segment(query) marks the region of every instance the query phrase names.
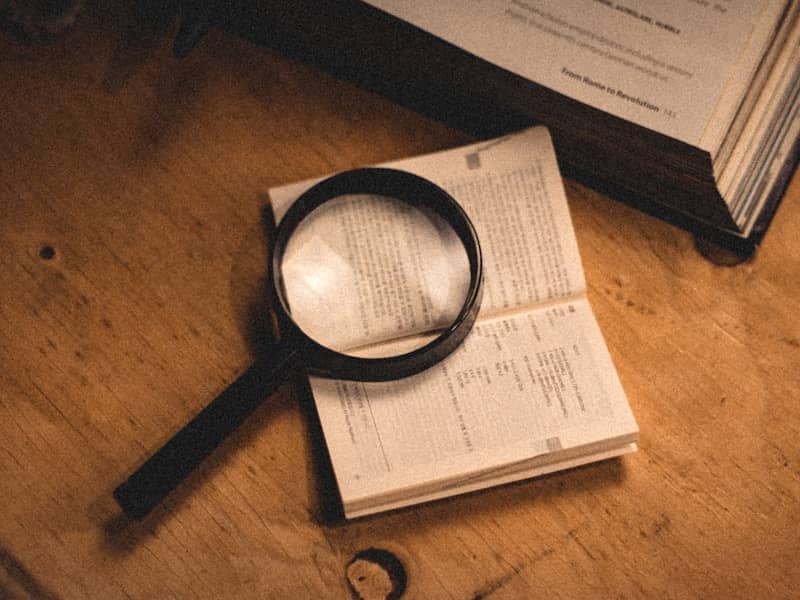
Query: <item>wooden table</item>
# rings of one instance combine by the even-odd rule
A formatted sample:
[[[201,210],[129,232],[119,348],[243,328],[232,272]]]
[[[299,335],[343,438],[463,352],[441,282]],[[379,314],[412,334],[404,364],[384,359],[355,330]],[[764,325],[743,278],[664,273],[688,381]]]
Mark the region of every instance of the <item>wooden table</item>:
[[[350,522],[335,519],[335,490],[312,412],[291,385],[262,407],[156,511],[140,524],[122,518],[110,492],[144,459],[240,372],[258,350],[265,319],[260,317],[266,247],[260,214],[268,187],[341,169],[451,147],[470,138],[350,84],[224,32],[213,31],[185,61],[171,56],[170,27],[130,28],[126,9],[90,6],[74,30],[50,43],[27,44],[0,35],[0,578],[0,598],[348,598],[351,584],[371,599],[393,583],[367,549],[383,549],[398,559],[407,578],[404,598],[656,597],[661,598],[791,598],[800,590],[800,404],[800,176],[795,179],[755,259],[735,267],[718,266],[700,255],[690,235],[567,180],[567,190],[594,308],[641,429],[640,451],[627,457],[504,487]]]

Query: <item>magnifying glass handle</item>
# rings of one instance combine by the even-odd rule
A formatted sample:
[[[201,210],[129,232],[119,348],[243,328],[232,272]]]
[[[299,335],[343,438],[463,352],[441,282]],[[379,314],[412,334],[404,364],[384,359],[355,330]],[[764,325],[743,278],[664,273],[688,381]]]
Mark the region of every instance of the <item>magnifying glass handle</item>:
[[[282,383],[298,372],[299,356],[297,349],[287,345],[281,345],[273,354],[278,360],[258,360],[186,425],[122,484],[112,493],[128,517],[142,519],[231,433]]]

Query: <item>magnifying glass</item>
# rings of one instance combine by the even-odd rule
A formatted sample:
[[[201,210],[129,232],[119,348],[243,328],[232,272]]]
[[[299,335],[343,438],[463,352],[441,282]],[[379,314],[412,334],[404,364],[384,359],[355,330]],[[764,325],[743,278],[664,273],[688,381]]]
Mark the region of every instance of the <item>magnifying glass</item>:
[[[281,384],[299,374],[360,381],[386,381],[414,375],[436,364],[455,350],[471,330],[480,308],[483,279],[481,250],[475,229],[463,209],[447,192],[424,178],[402,171],[378,167],[345,171],[313,185],[290,206],[275,229],[270,276],[279,340],[268,356],[262,356],[114,491],[114,496],[126,514],[138,520],[147,514]]]

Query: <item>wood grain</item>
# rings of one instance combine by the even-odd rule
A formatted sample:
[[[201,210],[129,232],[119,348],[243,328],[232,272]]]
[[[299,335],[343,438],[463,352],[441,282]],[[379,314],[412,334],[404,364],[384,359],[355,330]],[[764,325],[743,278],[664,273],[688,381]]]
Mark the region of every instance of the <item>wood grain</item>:
[[[268,187],[349,167],[442,149],[469,141],[468,137],[331,76],[220,31],[213,31],[186,60],[170,55],[171,19],[132,15],[129,5],[88,6],[75,30],[49,44],[27,44],[0,36],[0,578],[0,597],[71,598],[351,598],[348,571],[359,551],[385,548],[400,560],[408,577],[403,598],[657,597],[662,598],[791,598],[800,586],[797,556],[800,513],[800,286],[800,179],[796,176],[756,258],[735,267],[719,267],[700,256],[690,235],[569,181],[566,186],[595,311],[641,429],[641,450],[627,458],[348,523],[336,518],[336,494],[315,418],[298,385],[286,385],[144,522],[123,519],[110,493],[136,466],[247,366],[266,338],[262,285],[267,247],[261,213]]]

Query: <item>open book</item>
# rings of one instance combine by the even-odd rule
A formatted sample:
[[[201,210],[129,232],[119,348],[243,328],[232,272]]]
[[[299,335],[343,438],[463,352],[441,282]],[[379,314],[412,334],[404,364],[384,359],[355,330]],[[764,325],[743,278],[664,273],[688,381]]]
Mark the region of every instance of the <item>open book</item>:
[[[669,3],[644,0],[614,2],[607,0],[505,0],[414,2],[368,0],[372,4],[472,54],[541,86],[526,112],[559,131],[558,153],[578,170],[605,181],[629,197],[642,196],[702,225],[713,227],[743,241],[750,236],[775,195],[781,193],[787,173],[796,162],[800,115],[800,3],[796,0],[763,0],[736,4],[695,0]],[[583,107],[600,110],[595,119],[588,116]],[[578,100],[579,105],[564,102],[564,98]],[[538,111],[538,102],[552,106]]]
[[[552,144],[547,130],[539,126],[495,140],[385,165],[425,176],[450,192],[462,205],[477,229],[484,256],[485,282],[484,299],[476,325],[463,344],[445,360],[418,375],[387,383],[368,383],[312,378],[310,384],[346,514],[350,518],[496,485],[627,453],[634,450],[639,431],[587,299],[580,257]],[[311,181],[270,190],[270,196],[277,221]]]
[[[483,137],[538,122],[550,128],[564,173],[652,213],[725,244],[742,253],[750,253],[762,237],[797,161],[800,124],[800,0],[762,0],[734,4],[729,1],[684,0],[671,3],[648,0],[500,0],[462,1],[335,0],[281,12],[290,49],[333,70]]]

